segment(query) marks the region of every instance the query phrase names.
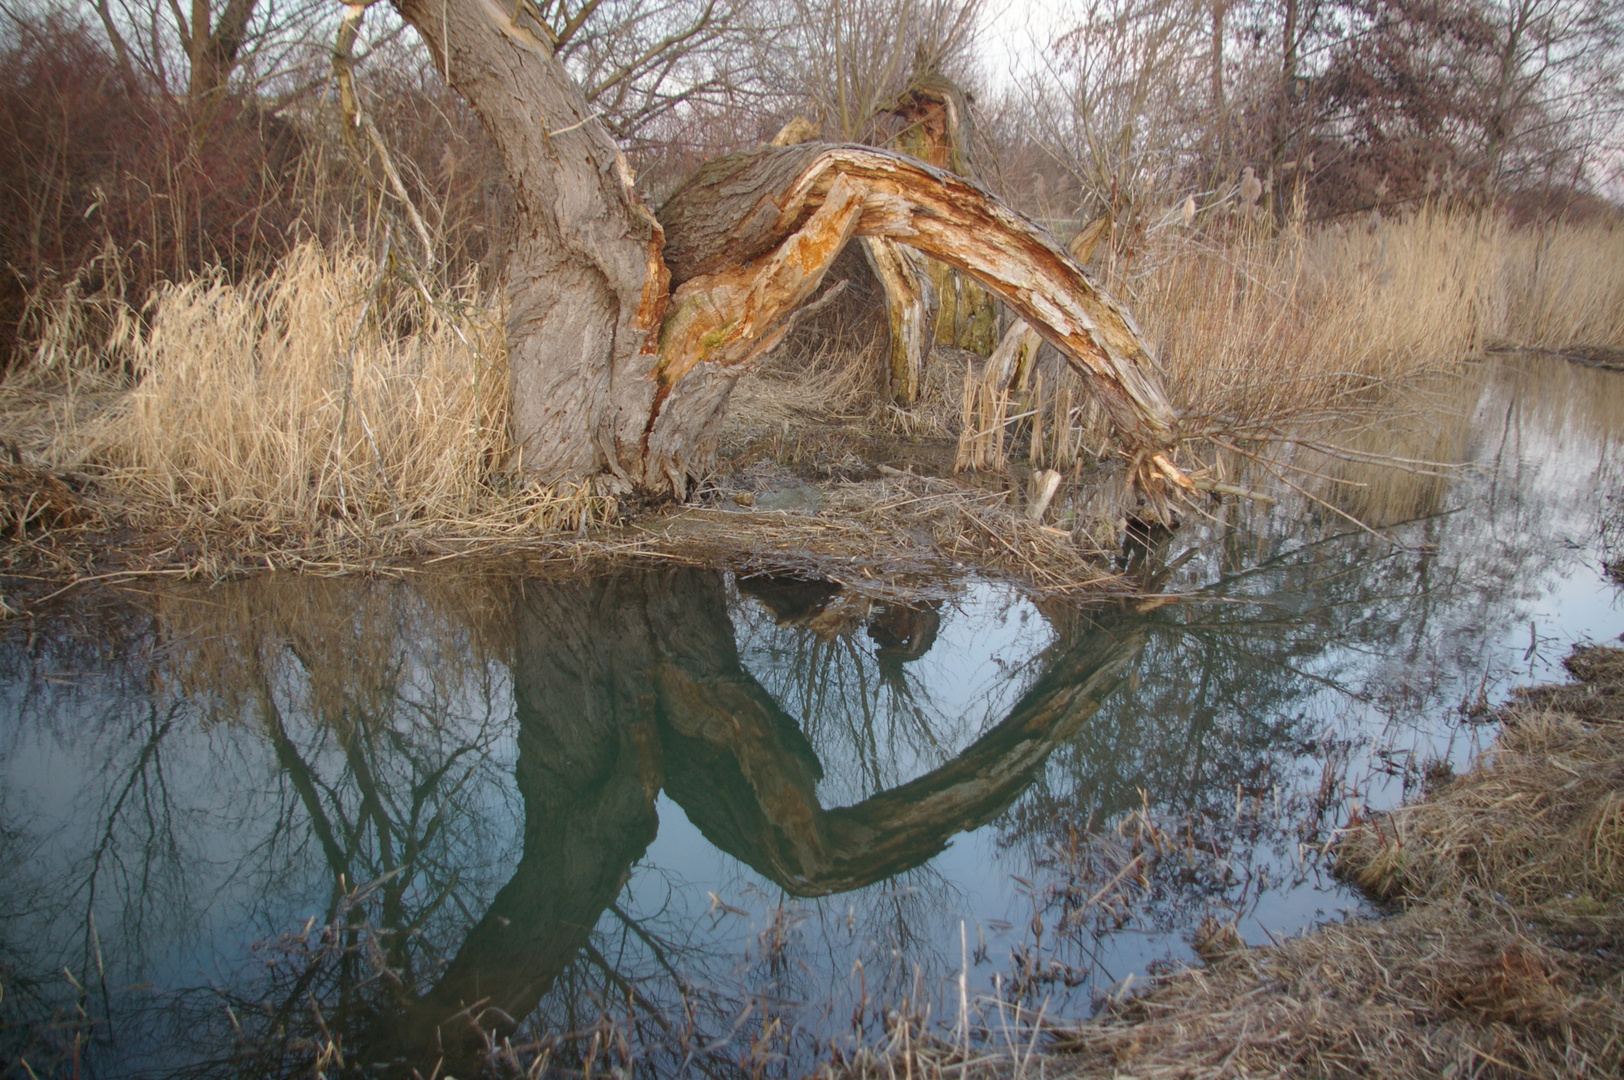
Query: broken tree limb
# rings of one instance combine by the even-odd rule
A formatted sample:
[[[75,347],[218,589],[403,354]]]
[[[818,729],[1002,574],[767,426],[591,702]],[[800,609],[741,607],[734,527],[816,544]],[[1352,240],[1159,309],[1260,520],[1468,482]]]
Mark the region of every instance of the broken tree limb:
[[[555,35],[533,5],[505,6],[491,0],[390,0],[428,46],[436,66],[476,112],[501,153],[516,196],[510,247],[504,273],[513,435],[525,473],[545,485],[593,480],[615,488],[681,495],[710,469],[731,386],[783,335],[793,309],[812,295],[839,249],[854,236],[889,238],[972,276],[1013,307],[1083,375],[1136,467],[1175,442],[1175,419],[1152,359],[1131,319],[1050,237],[973,183],[899,154],[870,147],[803,143],[722,158],[706,166],[653,216],[637,194],[628,163],[554,51]],[[1143,483],[1160,486],[1163,474],[1146,468]]]
[[[1176,441],[1176,415],[1162,388],[1160,373],[1133,319],[1051,237],[975,184],[896,153],[859,145],[807,143],[728,156],[707,164],[662,207],[658,216],[666,234],[665,258],[676,288],[656,368],[662,388],[650,434],[659,436],[679,384],[689,375],[737,377],[760,352],[753,342],[774,337],[797,296],[809,295],[848,236],[885,237],[953,266],[981,282],[1013,308],[1081,374],[1131,452],[1160,453]],[[667,477],[688,466],[676,460],[652,461],[662,442],[650,439],[651,466]],[[688,320],[673,333],[672,320]]]
[[[990,388],[1000,390],[1007,388],[1024,371],[1029,371],[1034,362],[1041,343],[1041,336],[1023,319],[1017,319],[1010,327],[991,355],[985,369],[984,378]]]
[[[919,399],[924,363],[931,344],[935,290],[930,279],[915,262],[915,258],[898,242],[882,236],[863,237],[864,251],[869,265],[885,289],[890,337],[888,345],[888,389],[894,402],[903,407],[913,406]]]
[[[855,235],[889,237],[970,274],[1000,296],[1088,379],[1126,438],[1159,451],[1172,442],[1176,421],[1154,361],[1130,315],[1091,280],[1074,259],[1044,232],[973,183],[893,153],[863,146],[810,143],[729,156],[709,163],[668,201],[658,215],[666,231],[666,260],[675,283],[766,256],[811,219],[841,179],[861,186],[864,200]]]
[[[979,182],[981,177],[973,151],[976,142],[973,100],[960,86],[934,70],[918,71],[902,94],[879,114],[903,126],[883,144],[944,171]],[[978,285],[939,261],[921,258],[922,271],[936,292],[936,309],[931,319],[932,333],[923,343],[921,361],[926,360],[931,342],[988,355],[997,341],[997,306],[991,295]],[[888,290],[888,301],[895,306],[907,298],[891,296]]]

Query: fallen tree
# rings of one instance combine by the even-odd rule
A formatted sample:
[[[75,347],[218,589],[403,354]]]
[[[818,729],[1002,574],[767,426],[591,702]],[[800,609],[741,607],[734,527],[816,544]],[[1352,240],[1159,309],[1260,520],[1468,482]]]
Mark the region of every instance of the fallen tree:
[[[628,163],[551,50],[553,31],[533,7],[483,0],[393,0],[494,138],[515,187],[516,218],[506,275],[513,422],[525,472],[545,483],[601,477],[605,487],[682,496],[711,466],[731,387],[783,336],[796,309],[813,297],[835,257],[855,237],[869,237],[910,247],[983,283],[1065,356],[1100,400],[1146,483],[1159,474],[1183,480],[1161,455],[1175,441],[1175,418],[1149,350],[1128,313],[1094,284],[1072,257],[1043,231],[969,181],[895,152],[865,146],[811,143],[759,149],[708,163],[654,215],[637,195]]]

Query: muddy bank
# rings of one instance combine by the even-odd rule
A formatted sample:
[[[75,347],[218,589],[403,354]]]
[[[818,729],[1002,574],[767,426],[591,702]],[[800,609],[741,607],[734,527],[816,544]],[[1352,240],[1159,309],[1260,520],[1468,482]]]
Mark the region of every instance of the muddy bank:
[[[1157,583],[1140,574],[1124,576],[1125,473],[1100,472],[1087,503],[1035,518],[1019,479],[944,476],[881,462],[845,476],[756,461],[715,480],[685,504],[629,502],[566,494],[539,510],[545,521],[471,522],[460,536],[434,523],[408,520],[364,532],[350,532],[339,518],[305,531],[182,519],[133,503],[96,478],[17,465],[0,466],[0,619],[37,613],[42,604],[92,585],[113,587],[166,580],[216,582],[271,570],[315,574],[409,574],[458,566],[545,574],[641,565],[729,566],[747,572],[791,573],[828,579],[878,597],[911,595],[967,573],[1015,583],[1044,595],[1099,598],[1156,590]]]

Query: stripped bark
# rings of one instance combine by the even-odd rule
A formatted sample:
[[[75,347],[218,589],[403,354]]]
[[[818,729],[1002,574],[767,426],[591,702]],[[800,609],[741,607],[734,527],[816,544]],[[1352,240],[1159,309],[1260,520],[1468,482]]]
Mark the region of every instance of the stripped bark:
[[[886,145],[948,172],[978,182],[982,179],[972,148],[976,141],[972,100],[955,82],[935,72],[916,76],[905,91],[884,112],[905,125]],[[932,315],[932,334],[923,347],[927,355],[931,342],[989,355],[997,339],[997,303],[985,289],[938,261],[923,260],[925,274],[936,294],[937,305]]]
[[[883,286],[886,295],[888,323],[890,335],[887,354],[887,389],[896,404],[906,407],[916,404],[919,398],[925,360],[931,344],[935,290],[931,278],[916,265],[914,259],[901,245],[885,236],[863,237],[864,252],[869,265]]]
[[[770,303],[774,288],[756,291],[749,319],[730,297],[743,295],[741,276],[754,280],[785,274],[785,263],[794,264],[798,291],[808,296],[848,235],[884,237],[915,249],[975,278],[1008,304],[1085,378],[1131,451],[1161,452],[1175,441],[1176,418],[1142,335],[1125,309],[1095,285],[1081,266],[1043,231],[1003,205],[980,186],[899,154],[866,146],[811,143],[728,156],[709,163],[659,210],[667,234],[666,260],[677,288],[659,362],[662,383],[675,384],[698,373],[705,379],[737,379],[762,352],[749,335],[771,345],[778,326],[759,314],[787,309],[793,303]],[[654,430],[689,423],[687,415],[672,419],[656,414]],[[683,322],[682,338],[670,335],[672,321]],[[725,295],[719,304],[701,301],[712,294]]]
[[[1052,239],[975,184],[889,150],[807,142],[722,158],[706,166],[665,205],[657,221],[636,195],[626,162],[552,51],[550,31],[530,7],[487,0],[393,0],[495,139],[514,184],[518,216],[506,273],[513,424],[525,472],[547,484],[613,475],[621,487],[680,496],[713,465],[717,437],[732,386],[781,338],[796,307],[811,297],[837,254],[855,236],[898,242],[970,275],[1008,303],[1085,375],[1130,450],[1160,451],[1174,440],[1174,414],[1160,387],[1160,377],[1133,321]]]

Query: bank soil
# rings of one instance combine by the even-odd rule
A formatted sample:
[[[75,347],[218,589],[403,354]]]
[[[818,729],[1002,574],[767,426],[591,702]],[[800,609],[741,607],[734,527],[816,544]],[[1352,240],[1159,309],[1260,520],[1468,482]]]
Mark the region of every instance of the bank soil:
[[[1098,1020],[1057,1035],[1044,1066],[1046,1075],[1131,1077],[1600,1077],[1624,1074],[1624,649],[1586,646],[1565,661],[1577,683],[1524,692],[1498,715],[1501,735],[1469,773],[1437,783],[1425,800],[1355,822],[1336,845],[1337,870],[1394,908],[1391,917],[1334,924],[1274,947],[1246,948],[1231,931],[1208,934],[1196,944],[1207,963],[1168,976],[1144,993],[1111,1005]]]

